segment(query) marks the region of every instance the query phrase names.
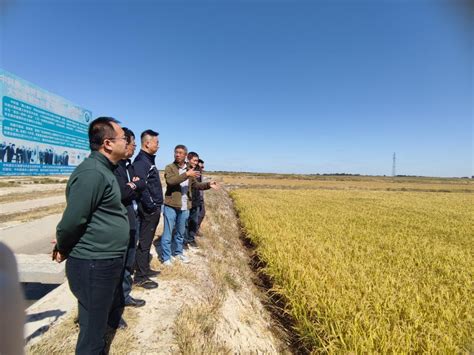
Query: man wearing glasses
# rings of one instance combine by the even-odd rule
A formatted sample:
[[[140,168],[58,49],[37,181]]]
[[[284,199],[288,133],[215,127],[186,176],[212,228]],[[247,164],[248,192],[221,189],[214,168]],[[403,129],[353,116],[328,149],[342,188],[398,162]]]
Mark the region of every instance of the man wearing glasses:
[[[76,346],[76,354],[100,354],[105,352],[105,335],[107,327],[118,328],[123,307],[119,284],[122,278],[124,258],[129,241],[129,224],[126,210],[122,203],[119,185],[113,172],[120,160],[126,157],[127,141],[123,130],[115,119],[108,117],[99,117],[90,124],[88,133],[91,153],[71,174],[66,187],[66,196],[67,204],[61,220],[57,226],[55,250],[52,257],[59,262],[66,260],[66,275],[72,292],[78,301],[79,336]]]

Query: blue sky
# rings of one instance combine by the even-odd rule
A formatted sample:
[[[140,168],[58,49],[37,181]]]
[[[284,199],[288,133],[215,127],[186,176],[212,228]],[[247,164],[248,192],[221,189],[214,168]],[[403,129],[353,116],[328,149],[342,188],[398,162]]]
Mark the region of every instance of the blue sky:
[[[397,153],[397,174],[438,176],[473,176],[473,29],[470,24],[468,1],[405,0],[359,1],[104,1],[9,1],[1,9],[1,68],[93,111],[93,116],[106,115],[115,117],[138,134],[149,127],[160,132],[161,148],[157,156],[160,169],[172,160],[172,149],[177,144],[185,144],[202,155],[209,170],[255,171],[262,172],[391,174],[393,152]]]

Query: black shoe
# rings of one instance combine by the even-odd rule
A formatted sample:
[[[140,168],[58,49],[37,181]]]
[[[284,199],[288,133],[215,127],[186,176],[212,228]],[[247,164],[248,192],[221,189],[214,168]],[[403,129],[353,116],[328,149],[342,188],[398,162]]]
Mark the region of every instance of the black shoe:
[[[110,328],[115,330],[124,329],[128,327],[128,325],[125,320],[121,317],[118,323],[119,324],[108,324],[108,325]]]
[[[151,270],[151,269],[147,272],[146,276],[149,277],[153,277],[158,276],[161,272],[157,270]]]
[[[124,329],[128,327],[128,325],[124,319],[122,318],[121,318],[118,325],[116,329]]]
[[[144,279],[142,280],[134,281],[134,285],[138,286],[136,287],[141,287],[145,289],[154,289],[158,287],[158,283],[149,279]]]
[[[194,249],[199,249],[199,247],[197,243],[195,242],[197,241],[192,241],[188,243],[189,247],[189,248]]]
[[[146,303],[146,301],[141,299],[136,299],[130,296],[125,302],[125,306],[128,307],[141,307],[145,305]]]

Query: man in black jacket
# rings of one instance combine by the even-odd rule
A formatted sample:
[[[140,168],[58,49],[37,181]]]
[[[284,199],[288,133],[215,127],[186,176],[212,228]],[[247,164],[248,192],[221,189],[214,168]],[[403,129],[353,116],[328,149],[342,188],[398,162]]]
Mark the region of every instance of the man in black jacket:
[[[145,301],[141,299],[136,299],[131,296],[133,268],[135,261],[138,227],[138,202],[141,194],[146,187],[146,182],[135,175],[130,159],[133,155],[136,147],[134,134],[130,129],[123,127],[124,133],[127,140],[127,152],[126,158],[120,161],[114,172],[120,187],[122,204],[126,207],[130,228],[130,238],[125,259],[125,265],[122,286],[125,306],[141,307],[145,305]]]
[[[162,187],[158,170],[155,165],[155,155],[159,147],[158,133],[152,130],[146,130],[141,135],[141,149],[134,161],[133,166],[135,173],[141,180],[146,181],[146,187],[143,192],[140,199],[140,207],[139,211],[140,215],[139,241],[136,253],[136,264],[134,282],[137,286],[149,289],[158,287],[158,284],[148,277],[157,275],[157,272],[150,269],[150,252],[151,246],[160,217],[161,209],[163,202],[163,194]]]

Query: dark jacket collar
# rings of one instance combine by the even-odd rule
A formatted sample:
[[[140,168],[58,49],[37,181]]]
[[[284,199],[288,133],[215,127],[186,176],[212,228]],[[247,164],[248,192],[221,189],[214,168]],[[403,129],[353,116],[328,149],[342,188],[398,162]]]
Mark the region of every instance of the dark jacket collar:
[[[155,163],[155,159],[156,155],[151,154],[141,149],[139,154],[140,154],[144,156],[154,165]]]
[[[90,155],[90,158],[97,160],[106,167],[111,170],[114,170],[117,166],[118,165],[114,164],[106,157],[101,153],[97,151],[92,151]]]
[[[123,159],[119,161],[118,164],[120,166],[126,168],[128,164],[129,165],[131,164],[131,160],[129,159]]]

